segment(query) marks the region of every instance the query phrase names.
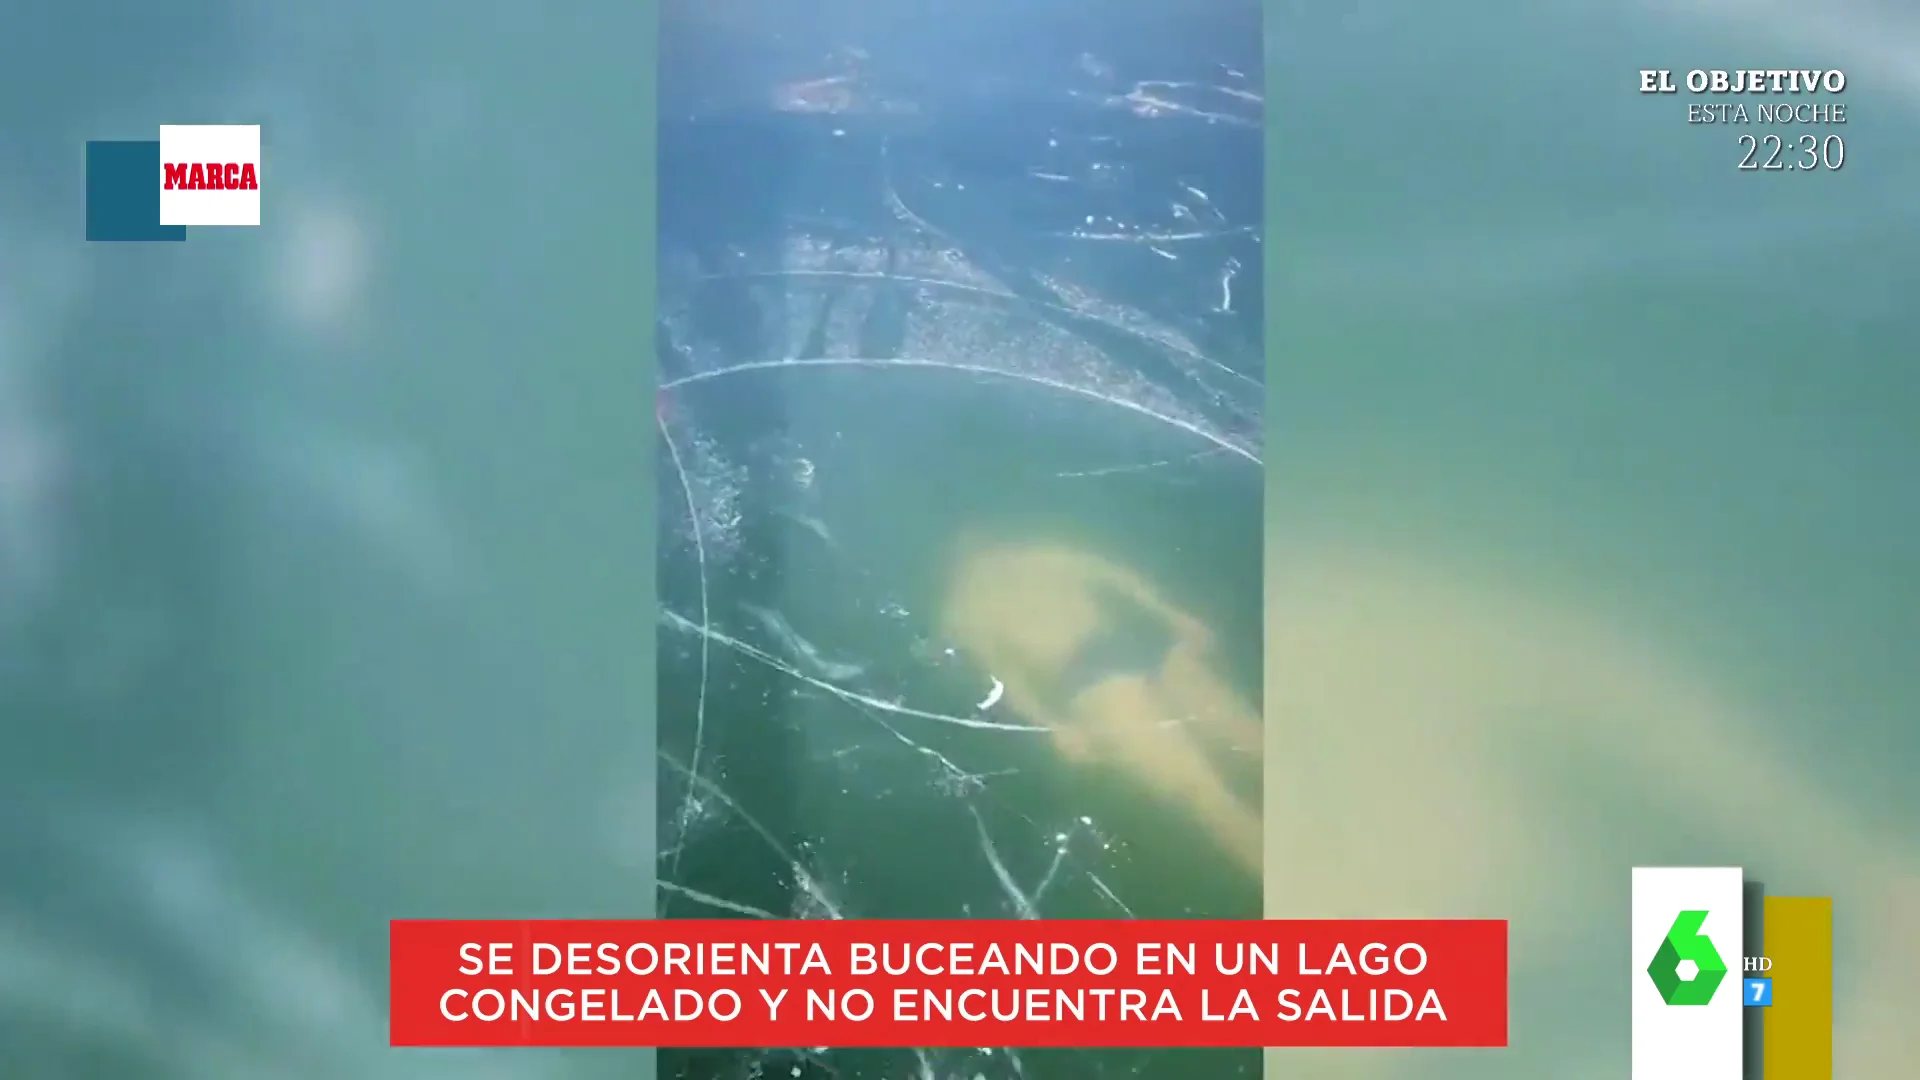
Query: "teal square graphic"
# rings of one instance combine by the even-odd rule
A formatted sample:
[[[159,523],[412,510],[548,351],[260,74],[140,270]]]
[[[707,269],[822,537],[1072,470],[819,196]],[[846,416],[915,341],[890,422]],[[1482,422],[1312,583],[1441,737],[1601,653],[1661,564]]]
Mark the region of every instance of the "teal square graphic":
[[[185,241],[187,227],[160,225],[160,149],[158,141],[89,141],[86,145],[85,174],[85,234],[88,241],[119,242]]]

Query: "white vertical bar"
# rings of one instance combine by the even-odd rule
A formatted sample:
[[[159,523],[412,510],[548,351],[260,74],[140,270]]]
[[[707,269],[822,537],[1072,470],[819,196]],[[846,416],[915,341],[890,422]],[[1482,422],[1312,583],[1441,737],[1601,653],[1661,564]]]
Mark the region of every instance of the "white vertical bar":
[[[1632,993],[1632,1080],[1743,1080],[1742,984],[1744,925],[1742,868],[1634,868],[1632,872]],[[1705,912],[1699,932],[1708,939],[1726,970],[1706,1004],[1668,1004],[1649,969],[1682,912]],[[1691,974],[1691,967],[1682,965],[1681,976]]]

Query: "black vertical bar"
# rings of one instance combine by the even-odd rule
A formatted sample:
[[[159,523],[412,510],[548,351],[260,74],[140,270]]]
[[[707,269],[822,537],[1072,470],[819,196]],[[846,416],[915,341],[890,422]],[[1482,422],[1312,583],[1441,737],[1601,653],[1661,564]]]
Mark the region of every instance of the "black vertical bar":
[[[1743,897],[1744,917],[1744,934],[1741,973],[1743,980],[1745,973],[1744,957],[1757,957],[1765,955],[1764,913],[1765,886],[1761,881],[1747,880],[1744,885]],[[1764,1013],[1761,1009],[1744,1007],[1744,983],[1742,983],[1743,1015],[1743,1080],[1763,1080],[1764,1068],[1763,1042],[1764,1038]]]

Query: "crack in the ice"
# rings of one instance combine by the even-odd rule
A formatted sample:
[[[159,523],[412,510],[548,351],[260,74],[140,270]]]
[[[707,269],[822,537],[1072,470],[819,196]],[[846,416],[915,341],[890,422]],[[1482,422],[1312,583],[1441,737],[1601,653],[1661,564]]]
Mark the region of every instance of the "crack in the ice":
[[[657,422],[688,507],[690,529],[697,562],[700,625],[704,631],[711,627],[707,558],[700,509],[676,442],[664,417],[659,417]],[[690,773],[698,774],[702,761],[710,664],[710,638],[703,632],[698,643],[700,671],[695,709],[695,728],[688,769]],[[677,874],[683,843],[675,843],[669,867],[669,875]],[[663,902],[660,914],[664,918],[667,906]]]
[[[730,649],[856,706],[863,706],[891,714],[973,729],[1041,733],[1049,731],[1047,727],[988,720],[931,712],[872,697],[807,674],[767,652],[719,630],[702,625],[669,609],[663,609],[661,615],[664,622],[672,628],[711,639],[715,643]]]
[[[1139,403],[1050,377],[981,364],[925,358],[808,357],[749,361],[713,369],[685,374],[661,384],[662,389],[669,390],[691,384],[749,372],[789,368],[853,367],[945,370],[1014,380],[1101,402],[1148,418],[1203,439],[1227,453],[1257,465],[1263,461],[1257,451],[1190,421],[1162,413]]]

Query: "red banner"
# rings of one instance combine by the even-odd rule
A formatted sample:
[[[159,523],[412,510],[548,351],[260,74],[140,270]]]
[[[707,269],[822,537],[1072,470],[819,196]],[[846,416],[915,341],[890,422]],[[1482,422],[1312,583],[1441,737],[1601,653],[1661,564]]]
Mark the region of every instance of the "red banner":
[[[1488,920],[1394,921],[444,921],[393,921],[391,928],[391,1042],[398,1046],[874,1047],[1505,1046],[1507,1041],[1507,923]]]

